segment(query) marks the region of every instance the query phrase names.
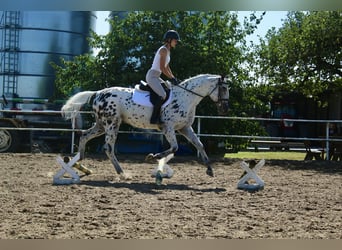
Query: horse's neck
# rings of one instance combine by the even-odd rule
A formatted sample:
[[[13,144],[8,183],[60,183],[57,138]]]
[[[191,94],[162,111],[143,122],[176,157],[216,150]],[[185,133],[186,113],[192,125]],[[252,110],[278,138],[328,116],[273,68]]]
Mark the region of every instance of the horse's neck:
[[[209,81],[205,81],[205,79],[192,79],[194,80],[189,80],[189,82],[185,84],[185,88],[186,88],[203,97],[207,96],[210,92],[213,86]]]

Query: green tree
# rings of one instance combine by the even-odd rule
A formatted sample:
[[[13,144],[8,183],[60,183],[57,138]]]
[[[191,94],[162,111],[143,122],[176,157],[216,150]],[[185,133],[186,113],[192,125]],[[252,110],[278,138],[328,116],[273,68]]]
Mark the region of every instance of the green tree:
[[[257,66],[255,70],[257,72],[256,81],[264,80],[268,84],[273,84],[277,86],[279,90],[286,91],[292,91],[303,94],[305,96],[311,96],[317,99],[322,97],[322,93],[342,91],[342,11],[315,11],[313,12],[289,12],[287,18],[282,27],[278,30],[272,29],[267,34],[266,39],[262,40],[260,46],[257,48],[255,62]]]
[[[234,87],[241,85],[246,76],[241,65],[245,59],[244,55],[247,48],[244,39],[246,35],[251,33],[256,28],[255,24],[261,20],[252,14],[250,21],[243,26],[238,22],[237,13],[227,12],[193,12],[167,11],[160,12],[138,11],[129,13],[125,19],[114,17],[111,21],[111,31],[106,36],[100,36],[93,32],[89,42],[91,47],[99,49],[99,53],[95,56],[91,54],[82,55],[77,57],[72,61],[63,61],[61,66],[55,65],[57,78],[56,83],[58,90],[65,95],[71,95],[70,90],[75,88],[88,89],[99,89],[110,86],[129,86],[145,78],[145,74],[151,65],[155,51],[161,44],[162,37],[167,29],[176,29],[180,34],[182,42],[172,53],[171,66],[177,77],[183,79],[202,73],[210,73],[228,75],[233,81]]]
[[[111,30],[107,35],[103,36],[93,33],[89,41],[92,48],[100,50],[97,55],[88,54],[77,57],[72,61],[63,61],[61,66],[55,65],[57,76],[56,83],[58,94],[66,97],[73,94],[73,90],[96,90],[111,86],[132,86],[138,83],[141,79],[145,79],[145,75],[152,63],[155,52],[161,45],[163,34],[170,29],[176,29],[179,33],[182,41],[172,52],[171,67],[177,78],[184,79],[202,73],[210,73],[224,75],[229,78],[231,91],[230,100],[230,116],[240,116],[245,105],[251,101],[250,96],[244,93],[244,83],[248,78],[248,69],[242,66],[247,59],[247,47],[245,37],[253,32],[262,19],[263,15],[259,17],[253,14],[241,24],[238,20],[237,13],[224,11],[206,12],[166,11],[161,12],[137,11],[129,12],[125,18],[119,18],[115,16],[110,20]],[[211,122],[202,126],[203,132],[214,133],[227,133],[242,134],[240,126],[229,127],[229,121],[225,121],[219,126],[212,126]],[[216,115],[216,109],[213,103],[206,98],[198,107],[197,114],[202,115]]]

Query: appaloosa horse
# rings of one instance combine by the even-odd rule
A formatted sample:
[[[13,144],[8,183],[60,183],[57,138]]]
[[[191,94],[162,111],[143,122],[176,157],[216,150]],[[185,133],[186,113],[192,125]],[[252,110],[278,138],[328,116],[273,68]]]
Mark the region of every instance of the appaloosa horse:
[[[134,92],[139,90],[130,88],[116,87],[112,87],[97,91],[86,91],[78,93],[70,98],[62,108],[63,116],[67,119],[73,118],[85,103],[91,102],[93,110],[95,114],[96,121],[94,126],[82,133],[79,144],[79,151],[82,159],[84,158],[84,154],[86,143],[91,139],[99,136],[105,133],[105,151],[112,163],[117,173],[123,175],[124,173],[115,155],[114,147],[121,122],[123,122],[137,128],[161,130],[170,144],[170,148],[162,152],[155,154],[149,154],[146,159],[154,159],[158,160],[176,152],[178,148],[175,131],[177,131],[185,137],[192,143],[199,152],[204,163],[207,167],[206,173],[210,176],[214,176],[214,174],[207,155],[201,142],[195,134],[191,126],[195,118],[196,107],[204,97],[208,96],[216,103],[221,113],[227,112],[228,108],[229,88],[219,75],[206,74],[202,74],[197,76],[190,78],[177,85],[169,85],[171,89],[170,100],[161,108],[161,116],[162,124],[150,124],[150,119],[153,108],[149,105],[138,104],[133,100]]]

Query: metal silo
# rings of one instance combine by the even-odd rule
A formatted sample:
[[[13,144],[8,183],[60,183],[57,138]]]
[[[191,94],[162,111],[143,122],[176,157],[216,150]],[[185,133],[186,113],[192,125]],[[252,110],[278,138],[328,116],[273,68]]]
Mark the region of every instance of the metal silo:
[[[90,29],[94,29],[95,21],[96,17],[93,12],[87,11],[0,11],[0,98],[3,94],[5,97],[38,98],[48,99],[52,96],[54,89],[55,72],[50,63],[52,62],[59,63],[61,57],[68,60],[73,58],[74,56],[89,52],[87,39]]]

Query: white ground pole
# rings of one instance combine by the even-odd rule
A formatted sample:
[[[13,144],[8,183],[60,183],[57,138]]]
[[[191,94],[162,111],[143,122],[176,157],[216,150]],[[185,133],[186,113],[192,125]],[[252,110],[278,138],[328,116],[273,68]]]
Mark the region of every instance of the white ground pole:
[[[72,169],[72,167],[80,158],[80,153],[77,153],[70,161],[66,163],[59,155],[56,160],[60,164],[62,168],[54,175],[53,179],[53,183],[56,184],[64,185],[67,184],[72,184],[79,183],[80,181],[80,177],[75,170]],[[67,173],[72,177],[70,178],[66,178],[62,177]]]
[[[254,190],[263,189],[265,184],[263,180],[257,175],[257,173],[260,169],[265,164],[265,160],[263,159],[256,164],[254,168],[251,169],[248,164],[244,161],[240,163],[241,168],[247,172],[239,181],[237,186],[239,190],[240,189],[249,190]],[[248,184],[247,181],[252,179],[256,182],[253,184]]]

